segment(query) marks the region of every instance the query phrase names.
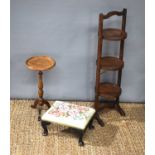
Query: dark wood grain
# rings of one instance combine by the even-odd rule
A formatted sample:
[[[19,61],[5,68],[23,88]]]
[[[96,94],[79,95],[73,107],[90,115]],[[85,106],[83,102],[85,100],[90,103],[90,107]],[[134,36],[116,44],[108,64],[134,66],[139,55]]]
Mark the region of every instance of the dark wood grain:
[[[108,29],[103,29],[103,39],[108,40],[118,41],[126,38],[127,37],[127,33],[126,32],[121,30],[121,29],[107,28]]]
[[[43,85],[42,76],[43,72],[41,71],[39,71],[38,74],[38,94],[40,99],[42,99],[43,95]]]
[[[105,57],[101,58],[101,69],[103,69],[105,71],[112,71],[119,70],[123,68],[124,64],[123,60],[119,59],[119,58],[107,56],[108,57]]]
[[[99,88],[99,94],[100,96],[104,96],[105,99],[114,99],[120,96],[121,92],[121,88],[116,84],[108,83],[100,83]]]
[[[125,9],[122,11],[112,11],[106,14],[103,14],[103,18],[106,19],[110,18],[110,17],[115,15],[119,16],[123,16],[124,12],[124,10],[127,10]]]

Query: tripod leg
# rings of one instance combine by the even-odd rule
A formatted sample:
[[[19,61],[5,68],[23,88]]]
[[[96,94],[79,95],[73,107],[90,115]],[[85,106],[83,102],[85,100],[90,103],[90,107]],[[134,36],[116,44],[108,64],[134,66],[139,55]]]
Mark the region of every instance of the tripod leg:
[[[32,106],[30,107],[35,109],[37,107],[38,101],[39,100],[36,100],[35,99],[34,104],[30,105]]]
[[[51,107],[48,101],[47,100],[43,100],[43,104],[45,104],[48,108],[49,109]]]

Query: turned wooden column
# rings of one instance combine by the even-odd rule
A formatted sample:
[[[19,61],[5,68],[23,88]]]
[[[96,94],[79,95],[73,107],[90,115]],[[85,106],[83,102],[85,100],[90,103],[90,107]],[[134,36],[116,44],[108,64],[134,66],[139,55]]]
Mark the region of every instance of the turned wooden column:
[[[38,95],[40,100],[44,99],[43,98],[43,84],[42,77],[43,73],[44,72],[40,71],[38,73]]]

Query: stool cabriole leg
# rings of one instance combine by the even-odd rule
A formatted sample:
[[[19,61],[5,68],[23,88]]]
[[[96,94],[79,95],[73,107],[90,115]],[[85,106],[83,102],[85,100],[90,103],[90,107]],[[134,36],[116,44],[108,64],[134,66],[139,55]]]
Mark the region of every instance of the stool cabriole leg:
[[[90,121],[88,125],[89,129],[93,129],[96,128],[92,125],[94,117],[90,120]]]
[[[84,132],[85,131],[81,130],[79,132],[79,146],[84,146],[83,138]]]
[[[41,121],[41,125],[43,129],[43,133],[42,134],[43,136],[47,136],[48,134],[48,129],[47,128],[48,122],[44,121]]]
[[[38,121],[41,121],[41,107],[39,107],[38,110]]]

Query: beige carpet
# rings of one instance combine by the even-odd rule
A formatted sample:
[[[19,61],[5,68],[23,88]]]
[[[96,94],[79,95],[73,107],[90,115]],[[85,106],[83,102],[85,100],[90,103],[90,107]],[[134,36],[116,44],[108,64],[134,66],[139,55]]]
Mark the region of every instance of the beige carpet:
[[[42,129],[39,122],[37,120],[37,111],[29,107],[34,102],[31,100],[12,100],[11,103],[11,155],[143,155],[144,153],[144,119],[144,104],[121,104],[121,107],[125,110],[127,117],[121,117],[115,110],[111,110],[105,111],[100,113],[101,118],[105,121],[105,127],[100,127],[96,120],[94,121],[95,129],[91,130],[88,129],[83,139],[85,143],[85,147],[78,147],[78,137],[75,131],[66,127],[61,126],[57,125],[49,125],[49,135],[46,137],[42,136]],[[91,106],[93,104],[89,102],[78,102],[78,104]],[[50,103],[52,104],[52,100]]]

